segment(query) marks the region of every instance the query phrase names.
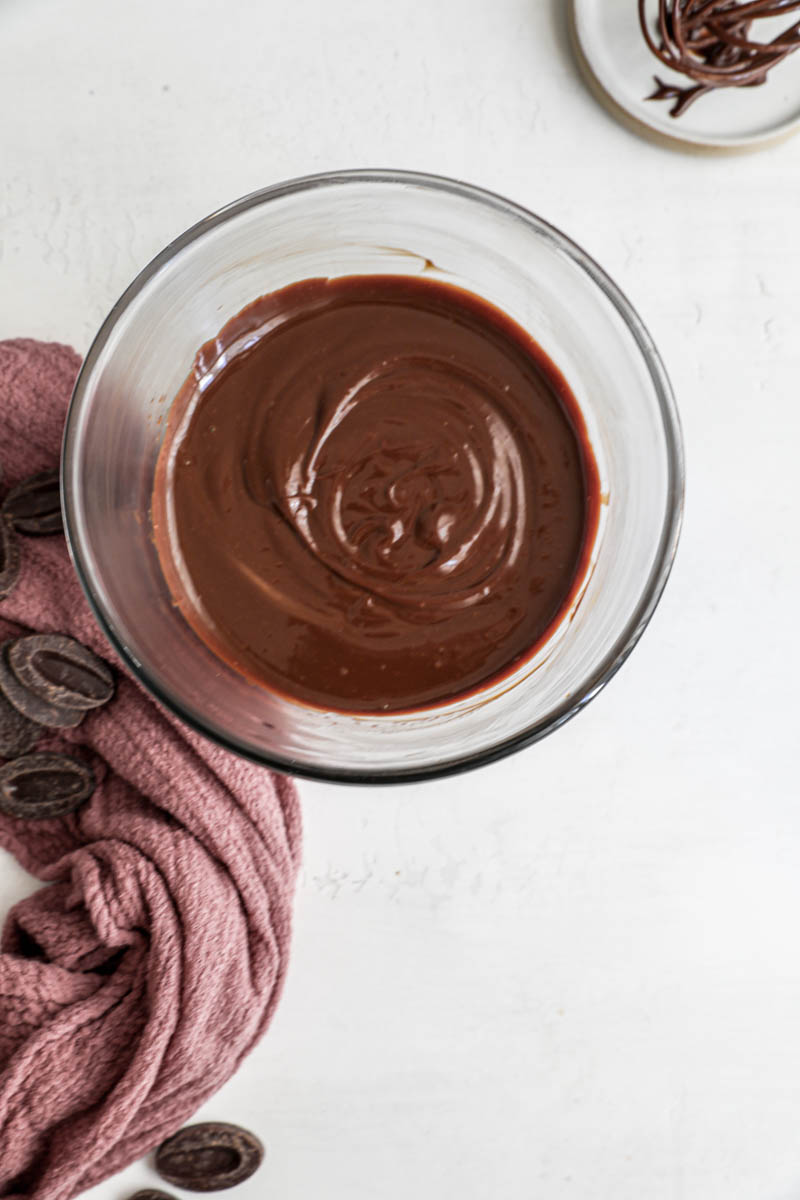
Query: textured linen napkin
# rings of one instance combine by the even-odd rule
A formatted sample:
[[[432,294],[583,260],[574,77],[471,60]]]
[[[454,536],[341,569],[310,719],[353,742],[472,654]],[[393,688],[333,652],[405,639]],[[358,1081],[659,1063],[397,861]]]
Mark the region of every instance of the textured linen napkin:
[[[65,1200],[130,1163],[172,1133],[230,1076],[265,1031],[276,1007],[287,963],[292,901],[300,848],[300,816],[292,782],[241,761],[194,734],[165,712],[124,672],[89,611],[60,535],[19,539],[23,563],[18,584],[0,606],[0,643],[30,631],[68,633],[118,667],[116,697],[71,731],[45,731],[38,748],[64,751],[91,764],[99,784],[90,800],[75,813],[57,819],[25,821],[0,814],[0,844],[48,886],[15,906],[5,921],[0,948],[0,1196],[17,1200]],[[0,494],[33,473],[57,467],[65,412],[80,360],[69,347],[26,340],[0,342]]]

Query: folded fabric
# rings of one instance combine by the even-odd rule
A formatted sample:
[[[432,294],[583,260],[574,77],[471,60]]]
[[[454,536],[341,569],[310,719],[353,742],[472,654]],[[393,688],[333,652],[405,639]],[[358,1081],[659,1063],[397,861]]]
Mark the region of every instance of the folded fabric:
[[[292,900],[300,846],[300,813],[293,783],[237,759],[194,734],[162,710],[120,666],[86,605],[62,536],[19,538],[22,558],[20,581],[0,606],[0,643],[32,630],[70,634],[118,667],[116,696],[73,730],[45,731],[38,748],[58,750],[89,762],[99,783],[91,799],[73,815],[30,822],[0,815],[0,843],[47,886],[14,907],[6,921],[0,946],[0,1196],[29,1200],[64,1200],[128,1164],[175,1131],[234,1071],[266,1030],[278,999],[287,963]],[[80,361],[73,350],[60,345],[19,340],[0,343],[0,493],[34,473],[57,466],[66,406]]]

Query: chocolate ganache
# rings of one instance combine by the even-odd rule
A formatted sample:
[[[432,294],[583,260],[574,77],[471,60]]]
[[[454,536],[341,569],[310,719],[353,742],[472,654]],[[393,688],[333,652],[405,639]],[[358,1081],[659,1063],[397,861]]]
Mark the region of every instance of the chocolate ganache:
[[[395,712],[433,705],[475,690],[507,673],[541,645],[570,604],[587,569],[599,508],[598,474],[581,413],[562,375],[524,329],[484,300],[446,283],[403,276],[352,276],[299,282],[256,300],[199,351],[192,372],[175,400],[156,472],[152,510],[155,543],[170,591],[188,623],[215,654],[253,681],[304,703],[338,711]]]

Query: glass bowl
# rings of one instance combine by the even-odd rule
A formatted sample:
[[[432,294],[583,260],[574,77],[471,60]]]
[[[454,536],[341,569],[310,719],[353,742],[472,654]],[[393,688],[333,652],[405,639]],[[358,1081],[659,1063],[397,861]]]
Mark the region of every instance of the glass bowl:
[[[63,451],[62,488],[68,541],[82,585],[106,634],[139,681],[186,723],[235,752],[285,772],[336,781],[387,783],[434,777],[481,765],[538,739],[562,725],[601,690],[632,650],[653,612],[669,574],[679,534],[683,494],[682,444],[678,417],[666,372],[642,322],[618,288],[582,250],[544,220],[491,193],[448,179],[401,172],[359,171],[314,176],[270,187],[239,200],[195,225],[160,253],[132,283],[105,320],[83,364],[69,409]],[[193,365],[196,350],[254,298],[305,277],[371,273],[425,274],[464,287],[498,306],[530,332],[565,375],[585,416],[600,474],[603,504],[600,525],[584,585],[548,641],[512,674],[466,698],[413,713],[366,715],[319,711],[254,685],[212,654],[184,622],[167,589],[152,540],[149,500],[168,407]]]

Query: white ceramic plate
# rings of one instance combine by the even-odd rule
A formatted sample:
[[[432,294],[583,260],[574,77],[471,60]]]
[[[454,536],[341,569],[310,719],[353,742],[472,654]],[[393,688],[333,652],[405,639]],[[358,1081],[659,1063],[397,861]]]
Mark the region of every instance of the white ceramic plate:
[[[726,88],[699,98],[679,119],[669,117],[670,101],[647,101],[645,97],[654,91],[654,74],[667,83],[685,84],[687,78],[663,66],[649,50],[639,27],[637,0],[570,0],[573,31],[579,61],[612,109],[621,110],[642,130],[686,145],[721,150],[750,149],[780,139],[800,128],[800,50],[776,66],[765,85],[754,88]],[[757,39],[769,39],[790,23],[791,17],[757,22]],[[648,0],[651,16],[657,13],[657,0]]]

